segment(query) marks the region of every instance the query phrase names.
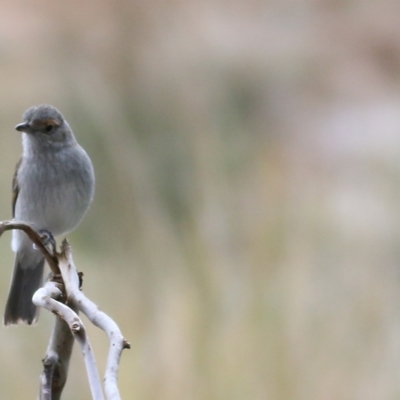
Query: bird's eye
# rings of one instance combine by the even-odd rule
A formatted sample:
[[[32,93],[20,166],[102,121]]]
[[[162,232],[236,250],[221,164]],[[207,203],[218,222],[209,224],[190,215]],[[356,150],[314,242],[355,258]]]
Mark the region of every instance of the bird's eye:
[[[46,125],[45,129],[46,133],[48,133],[52,132],[53,128],[54,130],[54,125],[48,124],[50,125]]]

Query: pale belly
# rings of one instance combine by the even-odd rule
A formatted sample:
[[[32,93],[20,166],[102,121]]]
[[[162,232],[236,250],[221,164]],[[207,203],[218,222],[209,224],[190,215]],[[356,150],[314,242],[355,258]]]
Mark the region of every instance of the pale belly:
[[[55,236],[63,235],[73,230],[79,223],[88,209],[94,195],[94,179],[93,170],[89,159],[81,160],[78,168],[74,163],[57,163],[62,167],[62,171],[57,170],[55,164],[46,163],[41,165],[35,171],[35,165],[27,163],[21,167],[25,171],[21,175],[23,179],[18,179],[20,188],[15,207],[15,219],[29,224],[36,230],[48,230]],[[21,234],[14,230],[12,247],[15,251],[21,242]],[[40,179],[37,178],[40,172]]]

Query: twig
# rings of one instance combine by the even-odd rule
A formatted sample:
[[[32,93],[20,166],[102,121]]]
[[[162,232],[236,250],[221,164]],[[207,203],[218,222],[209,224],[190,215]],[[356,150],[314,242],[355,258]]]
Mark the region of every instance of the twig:
[[[22,222],[14,221],[4,221],[0,222],[0,236],[6,231],[15,229],[24,231],[37,248],[42,253],[54,275],[61,274],[58,266],[58,260],[56,256],[50,253],[48,249],[44,246],[42,242],[41,237],[32,227]]]
[[[104,396],[102,390],[100,377],[99,377],[93,352],[83,324],[78,315],[69,307],[55,300],[51,297],[58,297],[61,293],[54,282],[48,282],[44,287],[37,290],[33,297],[33,301],[36,306],[45,308],[64,320],[68,325],[71,332],[81,347],[89,380],[90,387],[93,399],[98,400],[104,400]]]
[[[81,347],[84,358],[93,399],[98,400],[105,400],[93,352],[83,324],[78,315],[77,311],[82,311],[94,325],[105,331],[110,341],[110,347],[104,381],[104,387],[107,400],[121,400],[117,384],[119,364],[122,351],[130,348],[129,342],[125,339],[116,323],[102,311],[80,291],[80,280],[72,258],[71,248],[67,241],[63,241],[60,253],[53,254],[44,246],[40,235],[28,225],[20,222],[12,221],[0,222],[0,237],[4,231],[15,229],[23,230],[44,256],[53,273],[53,280],[55,275],[61,276],[62,283],[57,283],[53,281],[47,282],[44,287],[38,290],[32,298],[35,305],[45,308],[58,316],[50,340],[45,358],[43,362],[44,369],[41,377],[40,400],[59,400],[67,378],[69,362],[71,356],[74,337]],[[65,292],[66,305],[56,300],[63,296]]]
[[[42,361],[43,365],[43,371],[40,380],[41,383],[39,397],[40,400],[59,400],[67,379],[69,362],[72,351],[74,339],[68,325],[60,318],[56,318],[54,327],[45,357]],[[35,300],[41,305],[40,295],[45,295],[53,297],[58,297],[61,293],[55,282],[47,282],[46,287],[35,293],[39,298]]]
[[[43,370],[40,381],[41,381],[39,399],[42,400],[59,400],[60,398],[67,379],[69,363],[73,348],[74,338],[66,322],[60,318],[55,318],[55,323],[45,357],[42,362],[43,364]]]
[[[117,384],[118,371],[120,359],[123,349],[130,349],[130,344],[123,336],[117,324],[107,315],[99,309],[97,305],[88,299],[76,284],[77,275],[75,266],[72,257],[71,247],[65,239],[61,246],[62,251],[59,260],[60,269],[64,282],[76,282],[70,287],[66,288],[69,301],[73,301],[80,311],[85,314],[92,323],[106,333],[110,341],[110,347],[108,356],[104,381],[104,386],[107,400],[119,400],[120,396]]]

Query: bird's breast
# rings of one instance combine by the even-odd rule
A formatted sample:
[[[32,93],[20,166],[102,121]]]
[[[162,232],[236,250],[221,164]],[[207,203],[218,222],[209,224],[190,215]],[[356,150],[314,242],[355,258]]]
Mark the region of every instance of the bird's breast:
[[[19,193],[17,198],[15,210],[15,218],[34,225],[35,229],[47,229],[55,235],[64,234],[74,229],[80,221],[87,210],[93,197],[94,185],[94,176],[90,160],[83,150],[79,149],[71,153],[62,154],[58,157],[40,157],[23,159],[18,174]]]

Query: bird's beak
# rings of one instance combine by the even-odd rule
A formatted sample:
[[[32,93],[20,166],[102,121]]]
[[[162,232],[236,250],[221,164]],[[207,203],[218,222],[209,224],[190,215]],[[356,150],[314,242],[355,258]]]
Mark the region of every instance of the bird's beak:
[[[29,123],[25,122],[23,123],[21,123],[16,126],[15,129],[20,132],[24,132],[29,133],[31,131],[31,127],[30,127]]]

